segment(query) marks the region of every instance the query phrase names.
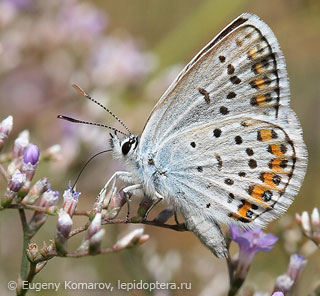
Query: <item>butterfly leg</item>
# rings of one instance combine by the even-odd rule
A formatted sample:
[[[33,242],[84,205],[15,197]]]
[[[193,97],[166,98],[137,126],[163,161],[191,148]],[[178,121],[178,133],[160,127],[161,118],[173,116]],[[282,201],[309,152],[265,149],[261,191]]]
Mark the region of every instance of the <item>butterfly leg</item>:
[[[143,218],[144,221],[147,220],[147,217],[152,209],[165,198],[160,194],[156,192],[155,191],[155,196],[157,197],[156,201],[149,207],[145,214]]]
[[[97,201],[98,203],[102,203],[104,198],[105,198],[105,193],[109,190],[110,184],[111,186],[111,192],[114,192],[116,189],[116,183],[118,179],[125,180],[123,181],[130,182],[131,179],[132,181],[132,176],[130,173],[123,171],[117,171],[119,172],[115,172],[112,177],[108,180],[104,187],[102,188],[97,197]]]
[[[129,220],[130,214],[130,205],[131,197],[134,193],[136,191],[140,189],[142,189],[142,184],[136,184],[124,188],[123,191],[124,195],[126,199],[128,209],[127,211],[126,222],[130,221]]]
[[[179,225],[180,224],[178,220],[177,212],[174,210],[174,218],[177,225]]]

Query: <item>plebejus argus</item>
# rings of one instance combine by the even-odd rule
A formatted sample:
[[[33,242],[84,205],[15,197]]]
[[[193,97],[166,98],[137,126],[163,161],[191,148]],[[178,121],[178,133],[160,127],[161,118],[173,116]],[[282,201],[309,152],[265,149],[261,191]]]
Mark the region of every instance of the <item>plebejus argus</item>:
[[[270,28],[255,15],[244,13],[236,19],[203,48],[181,72],[157,103],[148,119],[140,138],[136,135],[132,135],[128,128],[124,126],[130,134],[121,139],[116,134],[112,136],[111,143],[114,157],[124,162],[129,172],[116,172],[106,184],[102,192],[114,190],[117,177],[131,184],[123,190],[129,195],[142,191],[144,195],[156,200],[167,199],[184,218],[187,226],[218,258],[228,256],[225,239],[219,227],[220,223],[241,225],[245,227],[265,226],[270,221],[280,216],[291,204],[300,187],[304,177],[307,164],[307,151],[302,136],[302,132],[298,119],[289,105],[290,97],[289,85],[284,57],[277,40]]]

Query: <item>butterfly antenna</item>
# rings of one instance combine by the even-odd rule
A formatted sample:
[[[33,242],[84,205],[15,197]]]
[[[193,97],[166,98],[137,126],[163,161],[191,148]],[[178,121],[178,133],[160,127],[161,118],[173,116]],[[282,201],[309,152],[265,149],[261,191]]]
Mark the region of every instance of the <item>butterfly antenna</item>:
[[[101,151],[97,153],[91,157],[89,158],[80,171],[72,187],[72,191],[74,191],[74,189],[82,173],[89,163],[97,156],[104,153],[112,151],[112,149],[108,149],[108,150]]]
[[[77,85],[76,84],[72,84],[72,87],[79,93],[83,96],[90,100],[101,107],[117,120],[129,133],[130,135],[131,133],[129,129],[120,118],[119,118],[111,111],[99,102],[94,99]]]
[[[69,121],[74,123],[78,123],[90,125],[93,125],[110,129],[116,132],[118,132],[126,136],[128,135],[124,133],[117,129],[113,127],[108,126],[103,124],[90,122],[80,120],[76,119],[66,116],[62,115],[58,115],[57,118]]]

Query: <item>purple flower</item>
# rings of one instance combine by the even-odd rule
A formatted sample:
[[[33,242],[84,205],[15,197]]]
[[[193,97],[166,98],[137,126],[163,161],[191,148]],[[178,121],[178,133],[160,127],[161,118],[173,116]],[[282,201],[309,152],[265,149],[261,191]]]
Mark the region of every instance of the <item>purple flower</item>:
[[[70,185],[69,184],[67,190],[64,191],[63,198],[64,198],[63,211],[67,213],[72,217],[75,210],[77,206],[79,195],[82,193],[74,191],[73,191]]]
[[[29,144],[27,148],[25,149],[23,159],[24,159],[24,163],[29,164],[27,163],[32,163],[30,164],[34,165],[38,162],[40,153],[39,150],[39,149],[36,145],[32,144]]]
[[[13,199],[17,196],[18,192],[24,184],[26,181],[26,175],[22,173],[18,170],[16,170],[13,175],[9,182],[6,192],[1,200],[1,205],[2,207],[6,207],[10,205]]]
[[[274,291],[280,291],[286,294],[291,291],[296,281],[304,266],[306,265],[307,261],[304,257],[298,254],[292,254],[290,258],[290,262],[286,273],[277,277],[275,285]]]
[[[26,148],[29,144],[29,131],[27,130],[23,130],[16,139],[14,143],[13,153],[13,157],[14,159],[18,159],[23,155]]]
[[[44,192],[39,200],[38,206],[47,208],[53,206],[51,205],[55,205],[58,202],[60,193],[57,191],[50,189],[48,189],[48,190]]]
[[[283,296],[285,295],[281,292],[275,292],[271,295],[274,296]]]
[[[231,237],[233,241],[237,242],[241,250],[247,253],[255,253],[259,251],[265,252],[269,251],[273,248],[273,244],[279,239],[275,235],[271,234],[266,234],[258,227],[252,230],[241,231],[237,226],[231,226],[230,231]]]
[[[236,226],[230,226],[230,232],[232,240],[236,242],[239,246],[239,262],[237,267],[237,271],[238,277],[244,279],[255,254],[260,251],[265,252],[269,251],[273,248],[273,244],[279,239],[275,235],[271,234],[266,234],[258,227],[252,230],[240,230],[240,228]]]
[[[298,254],[294,254],[290,256],[290,261],[287,272],[288,276],[295,282],[300,273],[304,267],[306,265],[307,261],[304,256]]]
[[[8,189],[13,192],[15,192],[17,193],[21,187],[22,187],[26,180],[26,175],[22,173],[18,170],[16,170],[16,171],[13,175],[9,183]]]

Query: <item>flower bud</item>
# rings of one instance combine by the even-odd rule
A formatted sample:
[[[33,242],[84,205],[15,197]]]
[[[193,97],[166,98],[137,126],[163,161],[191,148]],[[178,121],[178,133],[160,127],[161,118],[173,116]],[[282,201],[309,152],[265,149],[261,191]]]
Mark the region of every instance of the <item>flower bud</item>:
[[[13,199],[17,196],[18,192],[22,186],[23,186],[26,181],[26,175],[22,173],[18,170],[17,169],[11,178],[5,194],[1,201],[1,205],[4,207],[5,207],[9,206]]]
[[[319,231],[320,233],[320,219],[319,210],[316,208],[314,208],[312,212],[311,217],[312,224],[314,227],[314,231]]]
[[[11,176],[17,169],[21,170],[22,164],[23,163],[22,159],[24,152],[26,148],[29,144],[29,131],[27,130],[22,131],[17,138],[14,143],[13,154],[13,158],[7,169],[9,175]]]
[[[44,177],[36,182],[32,187],[29,192],[24,198],[22,201],[23,204],[34,204],[39,197],[50,187],[50,185],[47,179],[47,178]]]
[[[101,213],[97,213],[93,219],[91,223],[88,228],[85,238],[87,240],[89,239],[99,231],[101,227],[101,220],[102,216]]]
[[[113,248],[115,251],[119,251],[126,248],[131,247],[137,244],[143,235],[144,230],[143,228],[139,228],[132,231],[119,240],[113,247]]]
[[[313,238],[316,243],[318,243],[319,248],[320,246],[320,221],[319,212],[317,208],[314,208],[312,213],[311,216],[312,223],[313,227]]]
[[[0,123],[0,150],[1,150],[4,144],[8,137],[11,132],[13,125],[13,117],[10,115]]]
[[[24,163],[28,164],[29,163],[33,164],[31,165],[36,165],[39,159],[40,154],[39,149],[37,146],[38,145],[31,144],[30,143],[26,149],[25,149],[23,157]]]
[[[105,233],[105,230],[103,229],[101,229],[91,237],[89,241],[89,253],[92,254],[96,254],[100,253],[102,240]]]
[[[294,282],[287,274],[283,274],[283,275],[278,276],[276,280],[274,291],[282,292],[285,294],[291,290],[293,286]]]
[[[138,242],[139,246],[140,245],[144,243],[148,240],[149,240],[150,236],[147,234],[143,234],[140,238]]]
[[[33,243],[31,243],[28,245],[28,249],[25,251],[27,251],[27,255],[30,261],[33,262],[36,258],[38,255],[38,250],[39,252],[37,244]]]
[[[25,150],[29,144],[29,131],[27,130],[25,130],[21,132],[16,140],[15,140],[14,144],[13,153],[13,158],[16,159],[17,159],[23,156]]]
[[[33,144],[31,144],[25,149],[24,153],[22,166],[21,171],[26,174],[26,176],[28,183],[26,185],[29,189],[30,183],[35,173],[35,170],[37,166],[39,158],[39,150],[37,146]]]
[[[68,213],[64,212],[61,208],[58,218],[57,226],[56,230],[55,243],[56,249],[58,253],[58,254],[62,256],[66,254],[66,250],[67,242],[72,226],[73,223],[71,218]]]
[[[60,192],[49,189],[47,191],[42,194],[41,198],[37,201],[37,206],[44,208],[48,208],[48,209],[53,206],[56,205],[59,199],[59,193]],[[43,212],[37,211],[35,211],[29,223],[29,227],[30,231],[34,232],[34,233],[44,224],[48,217],[48,214]]]
[[[301,219],[302,227],[304,231],[307,236],[311,236],[311,228],[309,215],[307,211],[303,211],[301,217]]]
[[[290,262],[288,268],[287,273],[291,279],[295,282],[305,265],[306,265],[307,261],[304,257],[298,254],[292,254],[290,258]]]
[[[72,217],[76,209],[78,202],[79,195],[82,193],[78,192],[72,190],[70,185],[69,185],[67,190],[64,191],[63,198],[64,198],[63,211],[64,211],[70,215],[70,217]]]

